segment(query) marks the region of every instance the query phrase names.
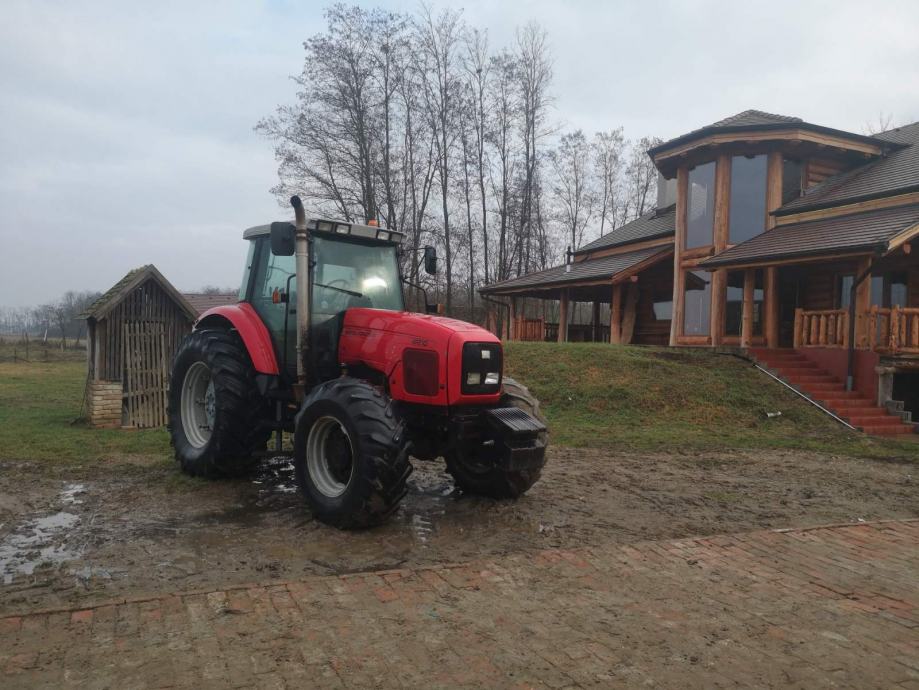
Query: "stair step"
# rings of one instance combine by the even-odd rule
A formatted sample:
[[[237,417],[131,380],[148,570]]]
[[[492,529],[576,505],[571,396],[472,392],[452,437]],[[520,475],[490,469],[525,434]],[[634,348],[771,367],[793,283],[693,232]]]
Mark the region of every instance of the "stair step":
[[[900,417],[889,416],[853,416],[845,419],[852,425],[858,427],[866,426],[877,427],[905,426]]]
[[[881,426],[877,425],[867,425],[859,427],[862,432],[869,434],[883,436],[891,436],[911,434],[915,433],[914,428],[910,425],[900,424],[896,425]]]
[[[841,383],[837,382],[816,382],[812,383],[807,383],[801,384],[802,388],[809,392],[818,393],[833,391],[845,392]]]
[[[883,417],[888,415],[887,411],[883,408],[863,406],[849,406],[836,404],[834,411],[838,414],[848,419],[850,417]]]
[[[842,382],[835,377],[829,374],[791,374],[786,377],[789,383],[797,384],[818,383],[831,383],[842,387]]]
[[[819,395],[819,400],[826,403],[833,404],[839,401],[858,401],[859,404],[865,406],[871,406],[872,402],[855,391],[835,390],[821,391]]]

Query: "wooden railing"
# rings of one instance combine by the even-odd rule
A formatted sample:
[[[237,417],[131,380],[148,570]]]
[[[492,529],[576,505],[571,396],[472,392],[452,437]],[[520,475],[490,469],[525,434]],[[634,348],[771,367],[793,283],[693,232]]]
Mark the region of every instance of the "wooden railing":
[[[529,319],[522,317],[516,317],[514,325],[514,330],[513,339],[523,341],[542,341],[546,339],[546,323],[544,319]]]
[[[892,308],[883,308],[874,306],[870,309],[868,334],[871,349],[892,354],[907,353],[919,353],[919,308],[909,308],[896,306]]]
[[[843,309],[806,311],[802,309],[796,309],[795,313],[794,334],[794,347],[848,347],[848,311]]]

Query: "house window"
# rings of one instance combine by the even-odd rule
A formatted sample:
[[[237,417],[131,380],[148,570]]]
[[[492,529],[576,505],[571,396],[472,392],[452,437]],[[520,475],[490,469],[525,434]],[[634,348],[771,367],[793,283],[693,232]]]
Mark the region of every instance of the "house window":
[[[906,272],[892,272],[881,275],[873,275],[871,279],[871,305],[890,309],[894,306],[907,307],[908,287],[908,277]]]
[[[685,273],[684,298],[684,312],[683,335],[708,335],[710,330],[711,294],[711,274],[704,271],[694,271]]]
[[[736,156],[732,157],[729,226],[729,241],[733,244],[738,244],[763,232],[765,228],[766,212],[766,184],[767,158],[765,154],[753,156]]]
[[[687,197],[687,221],[686,248],[690,248],[711,245],[713,241],[714,197],[715,163],[709,162],[695,167],[689,171]]]
[[[664,301],[655,301],[652,306],[653,313],[655,321],[670,321],[672,318],[672,308],[673,304],[672,300],[668,300]]]
[[[839,276],[837,286],[837,309],[848,309],[850,304],[851,292],[854,281],[854,275],[850,274],[847,274]]]

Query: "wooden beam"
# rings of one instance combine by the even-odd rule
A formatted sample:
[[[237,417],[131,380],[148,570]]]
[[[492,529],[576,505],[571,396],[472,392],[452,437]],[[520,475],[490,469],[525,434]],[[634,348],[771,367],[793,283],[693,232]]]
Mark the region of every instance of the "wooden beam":
[[[717,158],[715,177],[714,205],[713,240],[715,253],[723,251],[727,246],[729,238],[730,191],[731,173],[731,157],[727,155],[722,155]]]
[[[558,342],[567,342],[568,338],[569,299],[568,291],[567,288],[562,290],[559,302]]]
[[[710,329],[711,344],[714,346],[719,346],[724,333],[725,323],[725,306],[727,275],[727,271],[723,270],[717,270],[712,273],[711,292]]]
[[[625,304],[622,323],[621,334],[621,341],[626,344],[631,343],[634,333],[634,328],[636,320],[636,310],[639,294],[639,285],[635,282],[630,282],[627,287]]]
[[[662,261],[672,256],[672,252],[668,251],[663,251],[653,255],[629,268],[617,273],[613,278],[613,284],[626,283],[633,277]]]
[[[782,155],[779,151],[768,154],[767,163],[766,194],[766,220],[765,227],[767,231],[776,226],[776,217],[771,213],[782,205],[783,167]]]
[[[744,274],[742,317],[740,347],[747,348],[751,346],[753,335],[754,289],[755,291],[755,269],[748,269]]]
[[[897,195],[837,206],[829,208],[809,211],[775,217],[776,226],[779,226],[824,219],[865,211],[892,208],[919,203],[919,192],[910,193]]]
[[[684,275],[681,265],[682,253],[685,246],[688,184],[688,170],[682,166],[677,172],[677,188],[675,216],[674,263],[673,298],[673,304],[670,339],[669,344],[676,347],[678,336],[682,333],[684,302]]]
[[[778,277],[778,268],[773,266],[765,269],[765,290],[764,299],[765,315],[764,331],[767,348],[778,348],[780,337],[779,329],[780,313]]]
[[[610,344],[621,344],[621,338],[622,300],[622,284],[615,284],[612,288],[612,295],[610,307]]]

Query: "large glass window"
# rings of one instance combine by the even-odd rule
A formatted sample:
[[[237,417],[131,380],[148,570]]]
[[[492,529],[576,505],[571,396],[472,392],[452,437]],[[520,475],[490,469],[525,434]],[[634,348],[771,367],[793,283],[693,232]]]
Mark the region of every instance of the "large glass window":
[[[712,275],[704,271],[686,272],[684,291],[684,312],[683,335],[708,335],[710,328],[711,298],[711,285]]]
[[[713,244],[714,199],[715,173],[715,162],[709,162],[695,167],[689,171],[687,197],[687,226],[686,247],[691,248],[709,245]]]
[[[767,158],[765,154],[755,156],[736,156],[732,158],[729,224],[729,243],[738,244],[763,232],[765,228],[766,212],[766,180]]]
[[[908,287],[908,277],[906,272],[891,272],[881,275],[873,275],[871,279],[871,302],[873,306],[888,308],[895,306],[907,307]]]

